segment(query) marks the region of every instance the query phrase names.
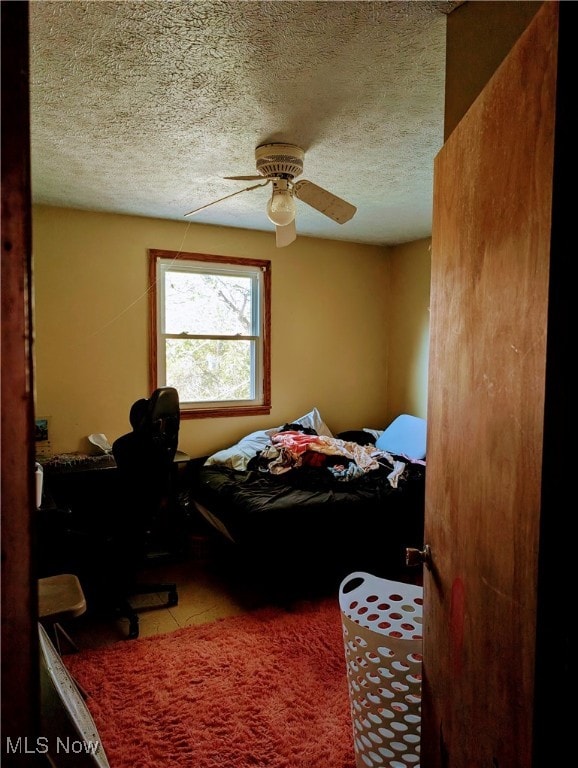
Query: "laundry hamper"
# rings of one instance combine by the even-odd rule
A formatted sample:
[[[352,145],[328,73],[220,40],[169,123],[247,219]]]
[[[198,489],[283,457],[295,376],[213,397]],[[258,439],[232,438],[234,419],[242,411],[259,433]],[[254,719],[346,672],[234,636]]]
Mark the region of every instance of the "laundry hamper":
[[[357,768],[419,768],[420,762],[422,639],[423,591],[422,587],[379,578],[364,572],[355,572],[346,577],[340,585],[339,594],[350,702],[355,756]]]

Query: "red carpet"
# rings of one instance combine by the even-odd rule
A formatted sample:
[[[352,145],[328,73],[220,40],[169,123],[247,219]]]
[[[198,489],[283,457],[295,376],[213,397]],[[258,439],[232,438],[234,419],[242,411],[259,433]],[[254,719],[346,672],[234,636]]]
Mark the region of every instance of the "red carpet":
[[[340,613],[337,598],[303,606],[298,610],[268,609],[157,637],[120,642],[113,647],[66,656],[66,665],[90,695],[87,702],[112,768],[320,768],[354,768],[355,764]]]

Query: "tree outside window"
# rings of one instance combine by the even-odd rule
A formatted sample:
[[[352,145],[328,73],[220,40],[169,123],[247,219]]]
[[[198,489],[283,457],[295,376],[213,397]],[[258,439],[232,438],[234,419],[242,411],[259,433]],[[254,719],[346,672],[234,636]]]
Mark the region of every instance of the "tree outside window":
[[[269,413],[270,409],[270,261],[238,259],[219,256],[152,250],[148,253],[150,259],[151,331],[151,389],[170,385],[178,390],[183,417]]]

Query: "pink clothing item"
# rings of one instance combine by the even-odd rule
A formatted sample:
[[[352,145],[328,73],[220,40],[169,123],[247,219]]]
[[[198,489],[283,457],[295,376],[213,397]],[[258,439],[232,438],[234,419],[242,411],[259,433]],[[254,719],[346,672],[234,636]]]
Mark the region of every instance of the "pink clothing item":
[[[276,447],[284,448],[296,457],[300,456],[306,451],[314,451],[330,455],[344,456],[354,461],[365,471],[379,468],[379,463],[374,457],[376,452],[374,446],[362,446],[356,443],[344,441],[340,439],[317,435],[308,435],[295,431],[286,431],[271,435],[271,441]],[[384,451],[377,454],[385,455]]]

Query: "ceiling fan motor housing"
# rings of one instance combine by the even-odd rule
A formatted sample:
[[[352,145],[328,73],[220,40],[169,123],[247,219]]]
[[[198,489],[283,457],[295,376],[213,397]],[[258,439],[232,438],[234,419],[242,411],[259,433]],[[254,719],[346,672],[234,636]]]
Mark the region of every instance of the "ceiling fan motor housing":
[[[278,143],[260,145],[255,151],[256,165],[258,173],[265,177],[269,177],[273,176],[285,178],[293,178],[300,175],[303,171],[304,150],[294,145]]]

